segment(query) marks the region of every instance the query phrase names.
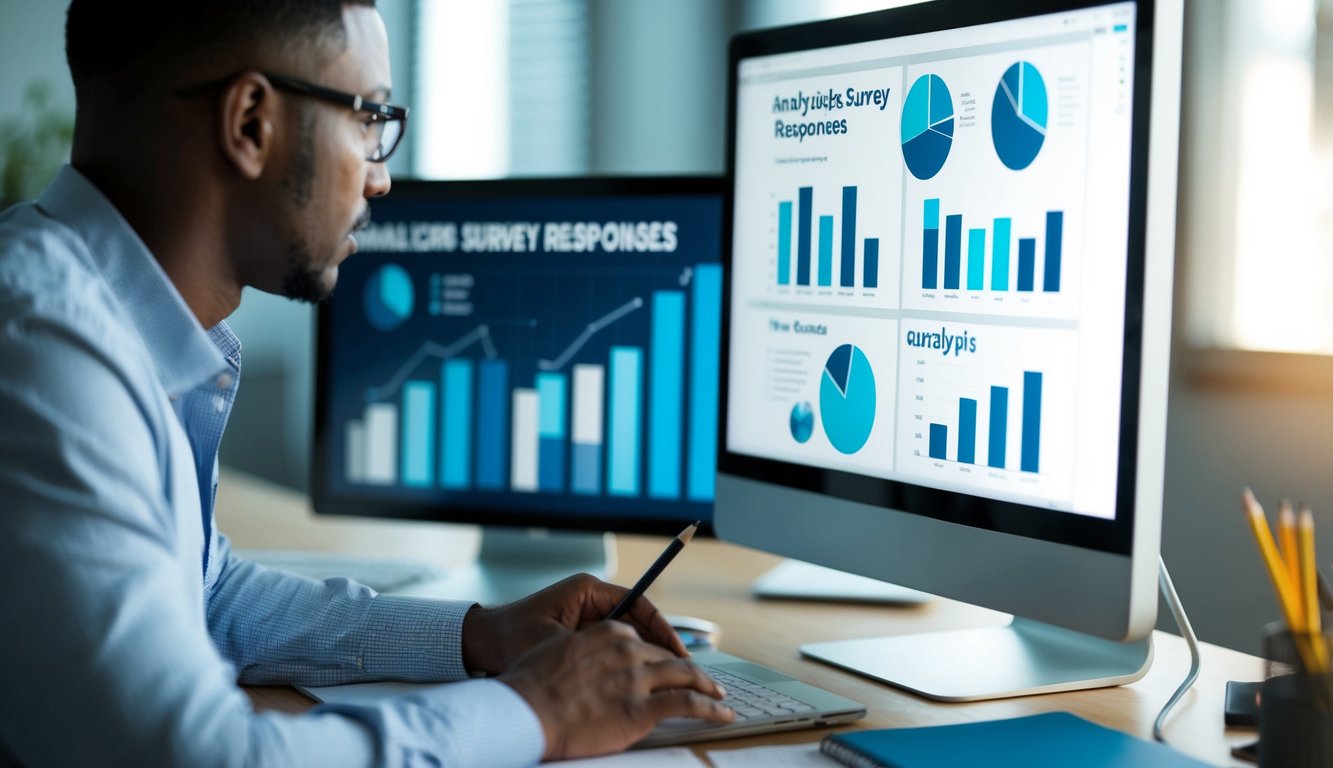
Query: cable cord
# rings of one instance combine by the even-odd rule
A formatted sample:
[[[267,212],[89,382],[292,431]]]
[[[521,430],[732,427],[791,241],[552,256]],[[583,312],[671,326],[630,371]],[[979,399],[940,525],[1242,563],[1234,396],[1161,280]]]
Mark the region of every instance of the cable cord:
[[[1158,742],[1167,743],[1163,733],[1163,728],[1166,718],[1185,693],[1196,681],[1200,670],[1201,660],[1197,637],[1189,621],[1177,592],[1170,577],[1164,561],[1159,554],[1159,583],[1161,592],[1168,604],[1175,622],[1189,648],[1191,660],[1190,668],[1186,677],[1159,712],[1153,727],[1153,736]]]

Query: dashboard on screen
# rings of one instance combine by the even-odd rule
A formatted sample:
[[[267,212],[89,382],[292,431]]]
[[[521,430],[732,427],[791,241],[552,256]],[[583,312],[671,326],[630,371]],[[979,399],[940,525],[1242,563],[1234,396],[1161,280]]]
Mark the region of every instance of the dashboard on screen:
[[[327,512],[598,530],[675,532],[688,521],[711,520],[716,452],[722,280],[720,179],[575,179],[481,182],[412,182],[396,184],[391,196],[371,201],[373,224],[357,236],[359,251],[342,265],[335,296],[320,310],[316,480],[317,509]]]
[[[1121,466],[1135,440],[1137,337],[1125,320],[1141,305],[1142,243],[1131,236],[1131,147],[1135,116],[1136,4],[1120,3],[991,23],[834,46],[742,57],[734,80],[734,176],[725,448],[732,456],[763,462],[740,473],[823,490],[867,477],[887,483],[860,496],[874,502],[904,486],[944,492],[903,508],[1026,534],[1033,519],[1071,521],[1056,538],[1126,550],[1130,528],[1103,537],[1117,518],[1133,514]],[[803,482],[802,467],[823,472]]]

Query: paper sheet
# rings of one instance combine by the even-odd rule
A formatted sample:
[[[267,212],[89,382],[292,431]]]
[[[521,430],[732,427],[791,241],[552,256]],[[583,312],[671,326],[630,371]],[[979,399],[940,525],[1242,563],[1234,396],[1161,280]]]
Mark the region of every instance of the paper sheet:
[[[708,758],[714,768],[841,768],[841,764],[819,752],[819,741],[804,744],[765,746],[732,750],[714,750],[707,753]]]
[[[697,758],[689,748],[679,747],[630,751],[598,758],[582,759],[549,763],[556,768],[677,768],[683,766],[687,768],[706,768],[704,763]]]

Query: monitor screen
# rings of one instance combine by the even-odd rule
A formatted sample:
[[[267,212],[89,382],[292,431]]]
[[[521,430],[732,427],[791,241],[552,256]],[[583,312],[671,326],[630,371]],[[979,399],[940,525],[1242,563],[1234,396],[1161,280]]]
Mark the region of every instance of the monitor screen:
[[[873,14],[743,35],[732,44],[725,329],[724,400],[717,525],[724,538],[1110,637],[1141,635],[1151,627],[1157,559],[1169,333],[1176,103],[1155,101],[1153,67],[1155,3],[1064,0],[983,3],[943,0]],[[1164,197],[1149,207],[1149,136],[1164,147],[1151,172],[1166,182]],[[1053,582],[1069,586],[1068,594],[1050,595]],[[1152,118],[1169,121],[1151,134]]]
[[[358,253],[341,266],[336,295],[320,308],[314,489],[316,509],[321,512],[589,530],[676,533],[691,521],[711,522],[716,450],[721,287],[721,181],[714,178],[635,178],[396,183],[389,196],[370,201],[373,223],[358,235]]]

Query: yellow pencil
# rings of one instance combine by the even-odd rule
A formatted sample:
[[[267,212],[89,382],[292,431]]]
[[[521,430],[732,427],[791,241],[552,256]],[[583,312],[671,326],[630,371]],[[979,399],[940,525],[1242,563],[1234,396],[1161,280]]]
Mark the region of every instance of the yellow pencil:
[[[1296,529],[1297,525],[1295,513],[1290,500],[1284,499],[1280,502],[1278,514],[1278,543],[1280,554],[1289,575],[1289,580],[1292,585],[1301,585],[1301,568]]]
[[[1290,580],[1290,573],[1278,553],[1271,530],[1261,507],[1248,487],[1243,494],[1243,506],[1278,597],[1279,603],[1290,629],[1294,632],[1302,632],[1304,625],[1304,614],[1299,608],[1297,590]]]
[[[1305,629],[1312,645],[1318,671],[1324,672],[1328,670],[1328,653],[1322,638],[1321,617],[1318,597],[1315,552],[1314,524],[1312,512],[1308,507],[1303,507],[1300,514],[1298,535],[1299,541],[1299,561],[1301,577],[1300,582]]]

